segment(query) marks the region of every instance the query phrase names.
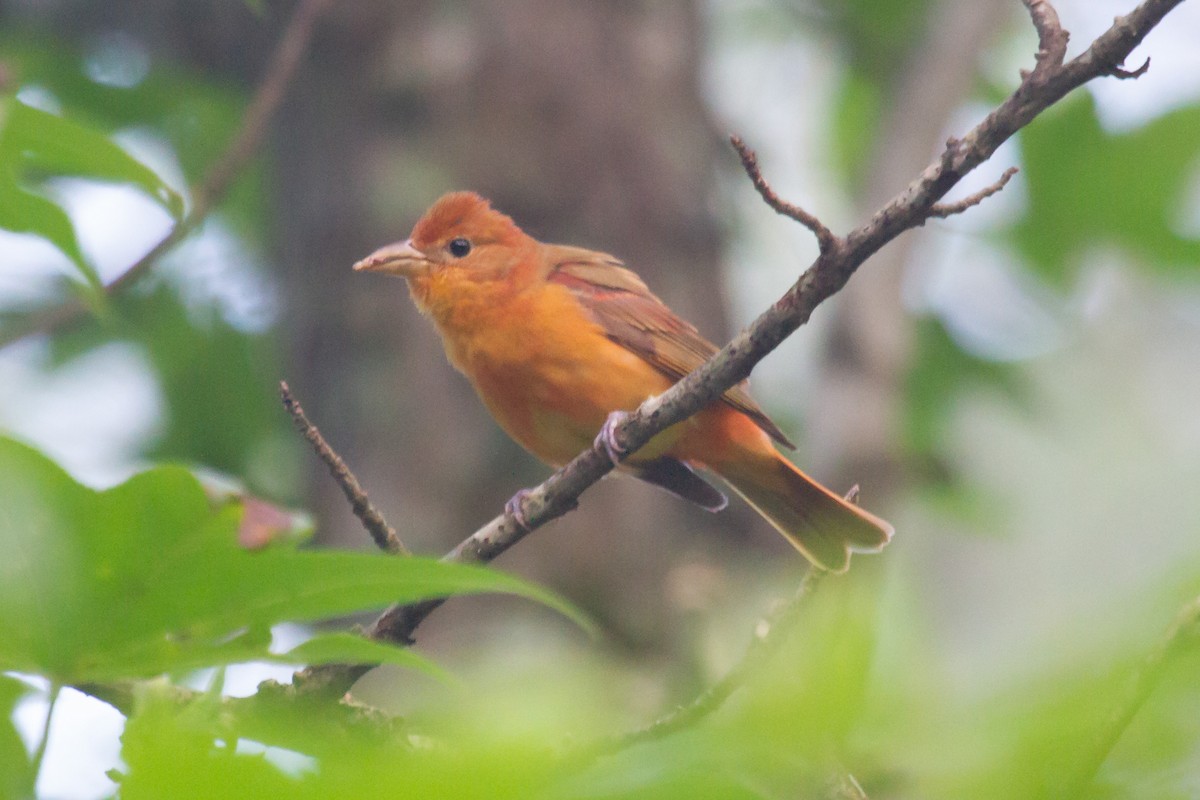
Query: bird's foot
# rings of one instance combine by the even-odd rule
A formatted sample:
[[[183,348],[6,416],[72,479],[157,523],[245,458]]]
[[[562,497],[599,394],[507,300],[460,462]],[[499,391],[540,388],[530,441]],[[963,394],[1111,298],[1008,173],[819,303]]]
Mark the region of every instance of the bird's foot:
[[[608,457],[614,466],[618,466],[629,450],[616,439],[616,428],[630,417],[628,412],[618,410],[610,413],[606,419],[594,442],[594,447],[598,450],[602,450]]]
[[[517,491],[505,504],[505,512],[511,516],[514,520],[526,533],[530,532],[530,527],[522,507],[526,498],[531,494],[530,490],[524,488]]]

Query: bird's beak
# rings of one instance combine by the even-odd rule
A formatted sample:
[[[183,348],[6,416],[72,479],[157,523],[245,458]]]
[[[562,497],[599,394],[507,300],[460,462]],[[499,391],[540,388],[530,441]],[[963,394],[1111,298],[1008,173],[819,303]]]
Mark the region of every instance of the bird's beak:
[[[374,271],[408,278],[423,274],[431,268],[432,262],[412,244],[411,239],[406,241],[386,245],[353,265],[354,271]]]

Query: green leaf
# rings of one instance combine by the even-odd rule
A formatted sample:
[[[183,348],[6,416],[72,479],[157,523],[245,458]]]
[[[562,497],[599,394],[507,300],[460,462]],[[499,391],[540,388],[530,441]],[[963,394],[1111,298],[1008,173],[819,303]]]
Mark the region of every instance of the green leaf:
[[[877,135],[883,108],[883,93],[878,83],[869,80],[859,72],[847,69],[839,88],[840,96],[834,107],[830,128],[830,149],[843,174],[855,185],[861,184],[871,166],[872,149]]]
[[[183,215],[183,199],[151,170],[132,157],[101,132],[23,103],[12,97],[0,98],[0,188],[0,227],[19,233],[30,233],[46,239],[71,260],[92,290],[94,298],[100,297],[101,281],[94,267],[83,254],[69,218],[57,204],[25,187],[36,186],[47,177],[70,176],[129,184],[142,190],[178,219]]]
[[[99,279],[92,266],[88,264],[78,243],[73,226],[68,216],[57,204],[42,196],[21,188],[9,171],[0,171],[0,227],[16,233],[30,233],[48,240],[87,274],[89,282],[99,285]]]
[[[922,32],[929,18],[930,0],[819,0],[826,13],[817,20],[835,35],[846,51],[850,68],[881,87],[887,87],[900,72],[899,68],[904,60],[910,57],[914,44],[924,38]]]
[[[31,691],[30,687],[17,679],[0,674],[0,721],[0,763],[0,798],[20,798],[33,796],[34,778],[31,762],[23,742],[12,723],[12,715],[19,700]]]
[[[920,320],[917,327],[916,357],[906,378],[904,443],[910,452],[922,455],[933,454],[941,448],[944,431],[944,423],[952,416],[952,405],[964,389],[981,385],[1001,390],[1011,399],[1022,400],[1022,388],[1011,365],[978,357],[964,351],[937,318],[927,317]]]
[[[1142,127],[1124,133],[1108,133],[1101,127],[1091,94],[1077,92],[1021,132],[1022,174],[1030,198],[1024,215],[1010,232],[1014,243],[1040,273],[1061,286],[1072,278],[1086,251],[1101,244],[1115,245],[1164,271],[1188,270],[1194,276],[1200,261],[1200,238],[1179,232],[1178,217],[1200,156],[1200,106],[1182,108],[1159,117]]]
[[[434,663],[420,656],[410,649],[387,644],[344,632],[317,635],[282,655],[273,656],[271,660],[279,663],[312,665],[342,663],[347,664],[388,664],[421,670],[436,677],[446,679],[450,676]]]
[[[129,342],[139,347],[152,367],[164,401],[163,416],[155,437],[145,442],[142,456],[156,461],[167,460],[197,463],[243,478],[254,492],[294,500],[300,472],[293,467],[304,452],[278,402],[277,342],[271,335],[242,332],[223,319],[218,309],[205,303],[188,309],[172,287],[161,281],[147,291],[125,293],[112,300],[113,313],[108,321],[93,320],[54,336],[50,343],[54,367],[111,341]]]
[[[238,719],[239,709],[213,708],[201,699],[181,706],[169,692],[151,686],[142,691],[122,737],[122,760],[129,768],[119,779],[121,799],[251,798],[284,797],[298,800],[363,797],[510,800],[594,795],[555,791],[552,782],[562,771],[551,749],[562,744],[561,738],[542,737],[503,741],[480,737],[445,741],[398,730],[394,736],[378,726],[358,728],[329,726],[325,714],[306,709],[308,718],[295,714],[295,702],[260,709],[253,720]],[[272,743],[256,737],[251,731],[268,733],[283,726],[270,724],[264,717],[290,721],[299,750],[289,748],[290,764],[233,746],[235,741]]]
[[[218,746],[217,738],[223,739],[220,705],[204,697],[181,707],[164,687],[146,686],[138,694],[135,713],[127,721],[122,737],[122,759],[128,766],[128,773],[113,776],[119,782],[121,798],[284,797],[296,797],[294,782],[260,756],[238,756],[233,746]]]
[[[48,89],[62,106],[62,115],[102,134],[135,127],[150,130],[169,141],[189,186],[197,184],[222,152],[242,120],[247,100],[245,93],[235,90],[227,81],[217,82],[165,59],[151,59],[149,73],[133,87],[117,87],[95,83],[79,65],[89,57],[81,48],[53,37],[31,36],[17,25],[0,30],[0,58],[25,85],[36,85]],[[248,169],[221,205],[227,213],[225,220],[243,236],[260,242],[266,204],[261,167],[256,165]]]
[[[966,391],[980,388],[1002,394],[1019,409],[1027,409],[1029,402],[1021,371],[1012,364],[980,358],[964,350],[937,318],[928,317],[918,321],[915,357],[906,377],[903,398],[903,443],[912,473],[920,476],[925,499],[934,502],[944,511],[961,519],[973,518],[990,509],[991,503],[978,487],[962,481],[946,452],[947,423],[955,418],[955,405]]]
[[[184,199],[156,174],[101,132],[71,120],[10,99],[0,134],[0,162],[21,165],[24,175],[35,179],[47,176],[70,176],[126,184],[139,189],[165,209],[177,221],[184,213]]]
[[[65,683],[102,681],[269,657],[264,632],[276,622],[314,620],[403,602],[468,593],[507,592],[535,599],[580,621],[581,615],[551,593],[492,570],[425,559],[343,552],[298,552],[286,545],[249,553],[235,544],[239,507],[211,508],[197,479],[181,467],[160,467],[141,474],[112,489],[98,493],[80,485],[37,451],[0,437],[0,551],[7,555],[0,563],[0,668],[41,673]]]
[[[28,191],[20,186],[13,171],[0,166],[0,228],[17,233],[32,234],[48,241],[69,258],[84,278],[94,294],[100,295],[102,282],[93,265],[88,261],[79,245],[72,222],[66,212],[54,202],[38,194]]]

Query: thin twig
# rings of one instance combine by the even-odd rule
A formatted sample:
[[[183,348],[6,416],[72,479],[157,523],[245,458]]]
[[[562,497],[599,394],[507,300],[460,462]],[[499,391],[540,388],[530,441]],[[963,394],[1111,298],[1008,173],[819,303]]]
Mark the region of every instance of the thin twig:
[[[1061,66],[1064,62],[1070,34],[1062,27],[1056,10],[1048,0],[1023,0],[1039,37],[1039,50],[1036,56],[1035,73]]]
[[[292,417],[297,429],[311,445],[316,453],[327,466],[332,476],[350,502],[353,512],[359,519],[379,548],[390,554],[410,555],[410,551],[404,546],[397,534],[370,500],[353,473],[341,458],[326,441],[316,426],[311,423],[300,404],[293,396],[287,383],[280,382],[280,393],[284,407]]]
[[[1141,66],[1133,70],[1127,70],[1118,66],[1114,66],[1109,70],[1108,74],[1113,77],[1120,79],[1135,79],[1140,77],[1146,73],[1150,66],[1151,59],[1148,56],[1144,61]]]
[[[986,187],[958,201],[950,203],[935,203],[929,208],[929,217],[946,218],[950,216],[962,213],[1002,190],[1019,170],[1015,167],[1009,167],[998,180]]]
[[[1200,645],[1200,596],[1183,607],[1157,644],[1148,654],[1131,678],[1125,696],[1097,737],[1093,746],[1080,764],[1064,797],[1078,797],[1087,789],[1132,720],[1161,681],[1172,661],[1187,651]]]
[[[731,144],[738,154],[744,169],[762,198],[773,210],[798,222],[810,230],[817,238],[820,252],[824,253],[836,244],[836,236],[813,215],[798,206],[780,198],[762,175],[755,152],[749,148],[740,136],[733,135],[729,138]]]
[[[191,208],[150,250],[103,288],[109,297],[119,294],[139,279],[164,255],[189,236],[221,201],[261,144],[270,121],[276,112],[305,55],[318,19],[332,4],[332,0],[302,0],[290,20],[268,64],[267,71],[242,119],[240,128],[228,146],[191,193]],[[56,306],[27,315],[0,332],[0,349],[35,333],[46,333],[85,317],[89,310],[82,300],[73,299]]]

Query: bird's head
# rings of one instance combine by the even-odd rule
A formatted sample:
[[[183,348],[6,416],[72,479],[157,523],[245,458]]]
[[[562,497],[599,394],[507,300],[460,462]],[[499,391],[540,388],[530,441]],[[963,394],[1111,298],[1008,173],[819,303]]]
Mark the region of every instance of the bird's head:
[[[449,272],[471,281],[488,281],[502,279],[510,274],[531,246],[537,246],[509,217],[493,209],[488,200],[472,192],[455,192],[444,195],[433,204],[416,224],[409,239],[385,246],[355,264],[355,271],[372,271],[404,277],[418,283],[438,273]]]

